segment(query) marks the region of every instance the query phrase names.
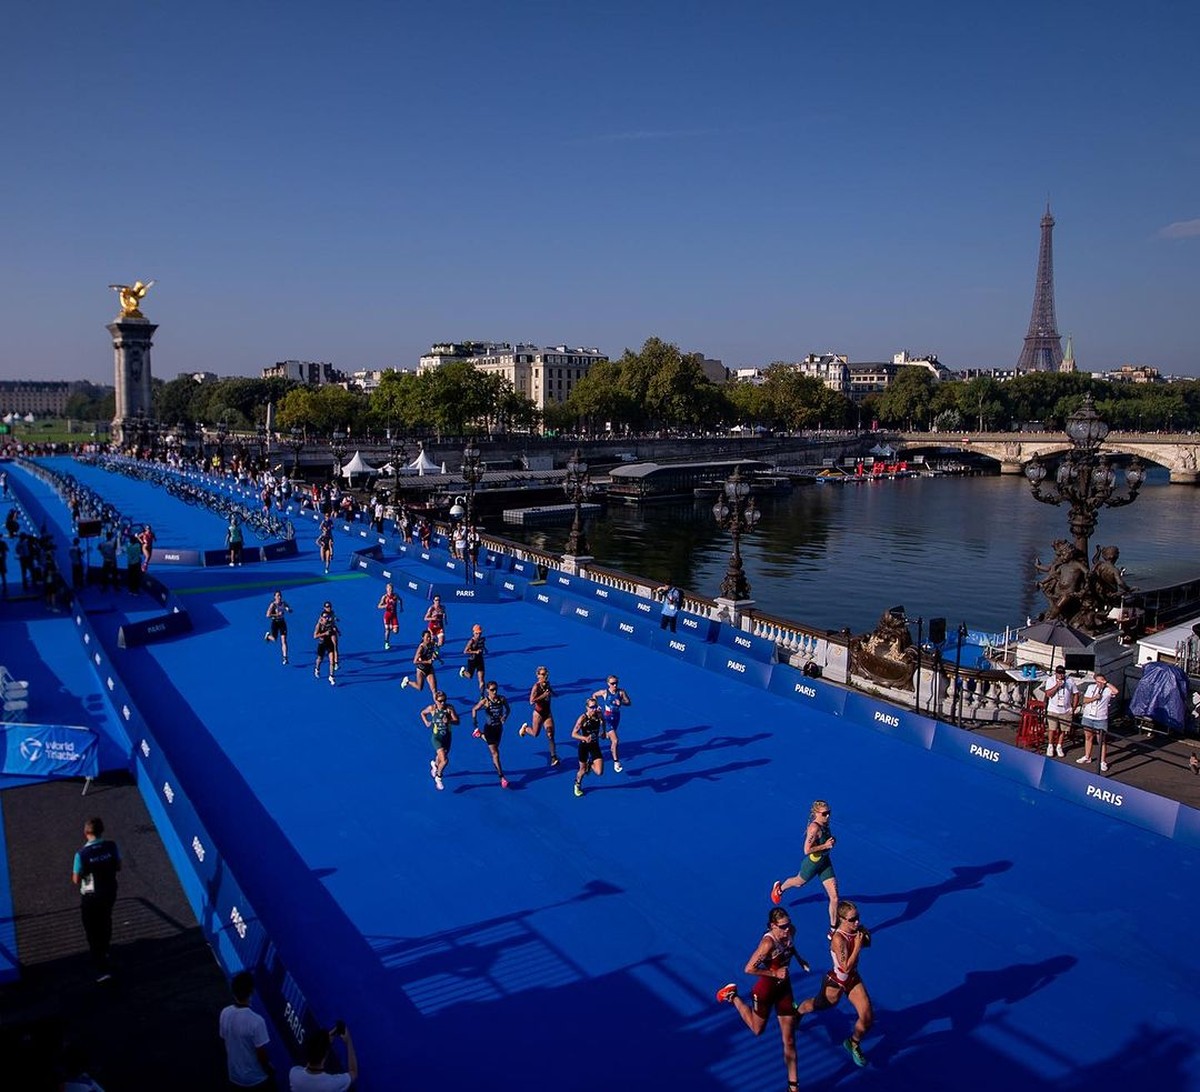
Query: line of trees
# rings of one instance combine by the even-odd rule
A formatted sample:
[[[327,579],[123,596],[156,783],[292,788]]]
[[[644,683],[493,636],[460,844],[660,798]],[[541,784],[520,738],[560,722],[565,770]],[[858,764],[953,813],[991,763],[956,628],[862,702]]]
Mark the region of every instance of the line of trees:
[[[309,387],[291,380],[235,378],[200,384],[187,377],[155,385],[155,414],[165,424],[224,423],[233,430],[249,430],[265,423],[267,403],[274,403],[276,429],[299,428],[315,436],[346,428],[355,436],[390,429],[407,434],[531,433],[582,430],[590,432],[712,431],[738,424],[785,431],[847,428],[875,423],[890,428],[949,431],[1004,431],[1034,422],[1057,430],[1088,393],[1112,428],[1145,431],[1200,430],[1200,380],[1160,384],[1109,383],[1085,373],[1030,373],[1003,383],[988,377],[940,382],[920,366],[901,366],[891,386],[858,404],[780,361],[766,368],[762,383],[710,381],[703,369],[703,358],[653,336],[636,351],[627,348],[618,359],[594,364],[563,405],[551,404],[541,410],[501,376],[483,373],[467,362],[454,362],[422,374],[389,370],[370,394],[334,386]],[[67,415],[85,420],[107,420],[113,416],[112,390],[88,385],[73,394]]]

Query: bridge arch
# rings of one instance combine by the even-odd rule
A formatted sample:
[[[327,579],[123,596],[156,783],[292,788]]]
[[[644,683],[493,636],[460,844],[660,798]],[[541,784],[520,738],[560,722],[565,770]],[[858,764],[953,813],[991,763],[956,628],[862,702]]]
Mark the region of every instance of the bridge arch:
[[[1069,440],[1052,433],[1003,433],[961,434],[902,433],[890,440],[896,450],[911,453],[924,449],[973,453],[991,458],[1000,463],[1001,473],[1022,474],[1027,464],[1036,457],[1052,458],[1072,449]],[[1200,484],[1200,441],[1189,436],[1161,436],[1110,432],[1101,449],[1102,453],[1131,455],[1169,470],[1171,484]]]

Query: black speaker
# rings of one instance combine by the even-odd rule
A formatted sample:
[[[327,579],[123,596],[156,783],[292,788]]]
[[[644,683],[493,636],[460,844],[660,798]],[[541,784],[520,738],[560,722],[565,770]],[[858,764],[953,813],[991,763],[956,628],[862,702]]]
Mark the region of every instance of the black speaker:
[[[1095,664],[1095,655],[1090,653],[1089,654],[1077,653],[1066,653],[1064,656],[1064,665],[1067,671],[1090,671],[1094,670]]]
[[[940,644],[946,641],[947,630],[946,619],[943,617],[937,617],[929,619],[929,641],[933,644]]]

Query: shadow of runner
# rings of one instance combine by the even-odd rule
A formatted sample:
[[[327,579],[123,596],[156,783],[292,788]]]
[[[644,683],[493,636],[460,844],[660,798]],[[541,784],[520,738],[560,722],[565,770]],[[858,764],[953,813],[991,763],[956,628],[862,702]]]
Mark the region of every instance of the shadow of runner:
[[[900,902],[907,904],[899,915],[878,923],[869,922],[872,934],[916,919],[933,907],[939,899],[950,894],[980,889],[986,877],[1003,873],[1014,867],[1012,861],[1003,860],[985,864],[952,868],[952,877],[941,883],[914,889],[908,892],[881,894],[856,894],[853,900],[859,905],[890,904]]]

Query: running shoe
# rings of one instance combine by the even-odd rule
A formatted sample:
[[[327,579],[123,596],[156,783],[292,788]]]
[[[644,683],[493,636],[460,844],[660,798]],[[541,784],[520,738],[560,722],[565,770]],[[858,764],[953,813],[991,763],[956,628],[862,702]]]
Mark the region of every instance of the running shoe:
[[[482,733],[479,728],[475,728],[472,733],[475,738],[482,738]]]
[[[430,760],[430,773],[431,777],[437,777],[436,760]]]
[[[856,1065],[860,1067],[864,1067],[868,1065],[868,1060],[862,1051],[860,1045],[852,1039],[848,1038],[843,1042],[843,1046],[849,1054]]]
[[[521,725],[518,732],[519,737],[522,737],[526,735],[530,728],[530,725],[526,722]]]
[[[1076,760],[1076,764],[1089,764],[1094,760],[1088,756],[1082,756]]]
[[[556,755],[552,755],[549,761],[551,767],[556,767],[560,762],[560,758]]]
[[[444,788],[444,783],[442,777],[435,776],[434,780],[437,791],[442,791]]]
[[[465,667],[459,669],[459,676],[464,679],[466,679],[470,677]]]
[[[1107,762],[1102,761],[1099,768],[1101,773],[1107,773],[1109,769],[1109,766]]]
[[[509,781],[505,778],[501,776],[500,782],[500,786],[505,789],[510,788]]]
[[[1054,757],[1054,746],[1051,744],[1047,744],[1045,753],[1047,757]]]
[[[577,781],[574,785],[574,795],[577,797],[581,797],[584,795],[584,791],[581,786]]]
[[[335,684],[335,677],[333,673],[330,673],[328,677],[329,685],[334,686]]]
[[[288,658],[285,656],[284,658],[283,656],[281,662],[283,666],[287,666],[288,664]]]
[[[1065,756],[1065,752],[1063,747],[1061,744],[1057,744],[1055,750],[1056,756],[1061,758]]]
[[[319,668],[314,667],[314,673],[313,671],[314,677],[315,679],[319,679]]]
[[[774,881],[770,894],[771,902],[777,905],[781,902],[782,896],[782,885],[781,881]]]
[[[390,647],[390,642],[384,642],[383,648],[385,651],[390,650],[391,646]]]
[[[271,641],[274,639],[269,631],[265,633],[263,637],[264,641]]]
[[[402,679],[400,685],[401,689],[407,688],[409,684],[409,676],[405,675]]]
[[[614,761],[614,771],[618,773],[623,772],[623,768],[622,764],[618,761]]]
[[[716,992],[716,1001],[723,1003],[731,1003],[737,995],[737,988],[735,983],[729,983]]]

